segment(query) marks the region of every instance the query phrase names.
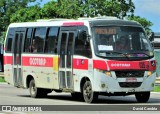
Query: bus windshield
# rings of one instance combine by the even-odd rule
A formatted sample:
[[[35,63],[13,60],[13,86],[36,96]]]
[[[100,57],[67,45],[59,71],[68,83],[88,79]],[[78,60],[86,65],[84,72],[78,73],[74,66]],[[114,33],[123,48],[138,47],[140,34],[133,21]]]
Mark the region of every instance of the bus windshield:
[[[95,54],[101,57],[105,57],[116,58],[137,58],[135,59],[142,58],[148,58],[153,57],[152,47],[151,47],[150,43],[143,30],[141,27],[122,26],[117,27],[119,26],[114,27],[110,26],[96,26],[98,27],[93,27],[92,31],[94,35],[93,36],[94,46],[95,50]]]

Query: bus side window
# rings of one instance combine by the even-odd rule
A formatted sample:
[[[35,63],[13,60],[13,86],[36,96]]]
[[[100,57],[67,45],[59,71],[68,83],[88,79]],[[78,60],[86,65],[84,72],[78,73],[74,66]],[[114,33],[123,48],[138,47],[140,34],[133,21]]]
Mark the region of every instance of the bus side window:
[[[48,32],[45,43],[45,53],[52,53],[56,54],[57,52],[57,47],[58,33],[59,28],[57,27],[50,27],[49,29],[48,27]]]
[[[32,52],[31,45],[31,41],[33,29],[32,28],[28,28],[27,30],[27,34],[25,39],[25,43],[24,46],[25,44],[24,52]]]
[[[9,28],[7,36],[7,39],[5,47],[6,47],[6,52],[11,52],[12,50],[12,43],[14,36],[14,28]]]
[[[90,44],[91,43],[83,41],[77,38],[75,40],[75,50],[74,54],[77,55],[81,55],[86,57],[91,58],[92,56]]]
[[[44,47],[44,43],[46,35],[46,27],[38,27],[40,28],[36,28],[35,31],[34,36],[32,41],[32,45],[34,40],[34,46],[33,53],[43,53]]]

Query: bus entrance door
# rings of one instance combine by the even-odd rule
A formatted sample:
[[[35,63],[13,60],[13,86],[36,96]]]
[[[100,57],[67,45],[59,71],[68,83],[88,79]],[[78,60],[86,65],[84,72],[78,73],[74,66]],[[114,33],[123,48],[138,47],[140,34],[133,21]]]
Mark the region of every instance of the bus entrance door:
[[[63,31],[60,33],[59,46],[58,44],[59,50],[58,48],[59,61],[60,59],[59,64],[59,83],[60,89],[71,89],[72,91],[73,87],[73,84],[72,65],[73,52],[74,44],[75,38],[74,40],[75,34],[75,32],[70,32],[72,31],[66,32],[68,31]]]
[[[16,30],[15,34],[13,48],[13,70],[14,68],[13,72],[14,86],[18,87],[23,86],[22,80],[23,82],[22,75],[22,59],[21,61],[22,57],[21,59],[22,47],[23,43],[22,43],[24,39],[24,32],[20,31],[17,32]]]

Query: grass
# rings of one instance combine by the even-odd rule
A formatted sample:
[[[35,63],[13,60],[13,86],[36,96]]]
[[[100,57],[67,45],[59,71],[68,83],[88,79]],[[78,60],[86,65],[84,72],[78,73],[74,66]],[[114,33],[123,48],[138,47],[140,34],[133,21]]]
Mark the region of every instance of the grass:
[[[2,77],[0,77],[0,82],[5,82],[4,78]]]
[[[155,86],[154,88],[154,92],[160,92],[160,86]]]

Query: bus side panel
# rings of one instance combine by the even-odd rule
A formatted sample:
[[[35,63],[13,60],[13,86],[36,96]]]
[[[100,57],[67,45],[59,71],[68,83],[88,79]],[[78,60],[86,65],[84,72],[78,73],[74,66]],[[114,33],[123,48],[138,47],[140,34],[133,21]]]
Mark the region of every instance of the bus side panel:
[[[25,79],[24,83],[26,82],[27,76],[31,75],[32,76],[33,76],[36,83],[36,86],[40,88],[49,88],[51,89],[58,88],[58,74],[57,72],[59,71],[54,71],[53,61],[54,57],[52,56],[46,57],[38,55],[31,56],[27,55],[28,56],[24,55],[22,61],[23,59],[23,73],[25,78],[23,79]]]
[[[74,87],[74,91],[78,92],[82,91],[80,89],[81,82],[84,77],[86,77],[91,81],[92,87],[93,85],[93,77],[94,79],[93,74],[92,59],[89,59],[85,57],[79,56],[74,56],[73,59],[73,79]]]
[[[9,36],[9,34],[12,35],[12,39],[14,35],[14,31],[12,34],[10,33],[9,32],[10,27],[8,27],[7,32],[5,37],[4,46],[4,71],[5,81],[11,84],[14,84],[13,77],[13,71],[12,66],[13,62],[12,61],[12,53],[10,52],[6,53],[6,48],[8,47],[5,47],[9,45],[7,43],[9,42],[7,42],[8,38],[7,36]],[[11,43],[12,45],[12,42]]]
[[[12,60],[12,54],[6,54],[5,52],[4,57],[4,71],[5,81],[13,85],[14,85],[13,75],[13,71],[12,64],[13,63]]]

